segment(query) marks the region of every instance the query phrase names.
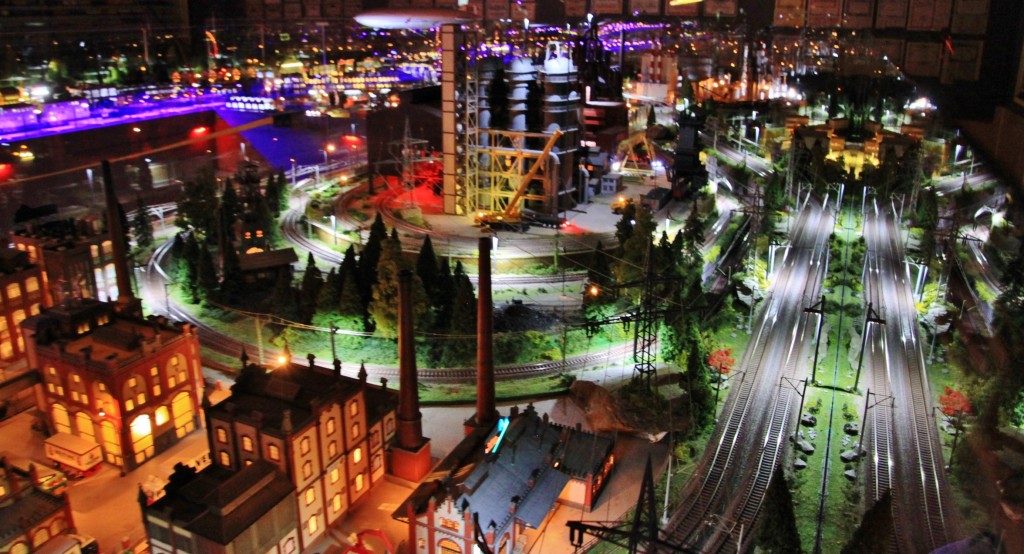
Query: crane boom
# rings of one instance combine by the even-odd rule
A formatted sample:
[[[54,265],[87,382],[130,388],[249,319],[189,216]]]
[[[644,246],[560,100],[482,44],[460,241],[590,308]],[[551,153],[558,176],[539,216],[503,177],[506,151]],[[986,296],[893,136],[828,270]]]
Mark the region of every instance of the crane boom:
[[[519,201],[525,192],[528,186],[550,153],[558,139],[563,135],[562,131],[556,129],[545,145],[540,155],[532,165],[530,169],[521,179],[520,185],[516,192],[502,213],[505,217],[511,216],[518,212],[517,207]]]

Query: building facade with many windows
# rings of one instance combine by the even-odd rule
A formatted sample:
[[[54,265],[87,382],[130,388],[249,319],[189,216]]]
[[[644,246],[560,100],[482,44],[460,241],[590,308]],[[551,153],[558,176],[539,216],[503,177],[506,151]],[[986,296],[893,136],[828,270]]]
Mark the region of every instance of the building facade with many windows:
[[[130,471],[156,454],[172,446],[199,425],[198,411],[202,386],[197,330],[190,325],[173,323],[162,317],[139,318],[116,313],[114,303],[85,299],[56,306],[22,322],[29,367],[40,372],[47,406],[48,422],[53,432],[70,434],[101,445],[106,462]]]
[[[315,366],[312,356],[309,366],[287,362],[271,371],[246,361],[243,356],[243,367],[229,397],[206,410],[212,464],[238,471],[259,460],[271,463],[290,479],[295,488],[294,498],[299,525],[300,548],[305,549],[337,521],[374,486],[385,478],[386,448],[395,434],[397,394],[389,389],[366,384],[365,377],[354,379],[340,375],[340,362],[336,362],[335,371]]]
[[[39,266],[29,262],[28,254],[11,248],[0,249],[0,363],[7,362],[22,358],[25,352],[24,341],[20,329],[20,323],[29,317],[39,314],[42,307],[47,305],[41,288],[42,276]]]
[[[60,219],[30,224],[11,233],[10,240],[16,249],[27,253],[30,263],[40,266],[42,273],[41,289],[47,306],[58,304],[69,298],[90,298],[103,301],[116,299],[118,295],[113,256],[113,246],[107,232],[101,231],[100,220],[96,215],[72,220]]]

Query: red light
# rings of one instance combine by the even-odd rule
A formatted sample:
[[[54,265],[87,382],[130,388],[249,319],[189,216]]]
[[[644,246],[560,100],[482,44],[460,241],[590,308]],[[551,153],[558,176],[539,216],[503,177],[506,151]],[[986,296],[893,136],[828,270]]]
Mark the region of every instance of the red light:
[[[10,164],[4,163],[0,165],[0,183],[8,180],[14,176],[14,167]]]
[[[204,126],[200,126],[193,129],[192,128],[191,135],[194,136],[200,136],[204,135],[208,133],[208,128]]]
[[[342,137],[344,142],[355,145],[361,142],[361,138],[357,136],[353,135],[345,135]]]

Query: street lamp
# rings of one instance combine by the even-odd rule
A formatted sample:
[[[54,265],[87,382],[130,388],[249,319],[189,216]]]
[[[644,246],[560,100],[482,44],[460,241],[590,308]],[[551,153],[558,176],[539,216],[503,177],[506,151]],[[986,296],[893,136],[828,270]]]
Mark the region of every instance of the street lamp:
[[[337,218],[335,214],[331,213],[330,217],[332,229],[333,243],[336,247],[338,242],[336,227]]]
[[[295,189],[297,181],[297,169],[296,162],[295,158],[290,158],[291,165],[292,169],[292,185]]]

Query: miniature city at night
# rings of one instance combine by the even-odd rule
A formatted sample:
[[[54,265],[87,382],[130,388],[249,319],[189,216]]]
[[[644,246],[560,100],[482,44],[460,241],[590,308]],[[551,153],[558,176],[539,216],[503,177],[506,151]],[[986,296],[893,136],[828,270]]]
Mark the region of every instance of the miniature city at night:
[[[1024,553],[1024,239],[1019,194],[1024,179],[1024,7],[1017,0],[596,0],[408,3],[317,0],[0,2],[0,231],[7,240],[0,252],[0,553],[349,553],[819,552]]]

